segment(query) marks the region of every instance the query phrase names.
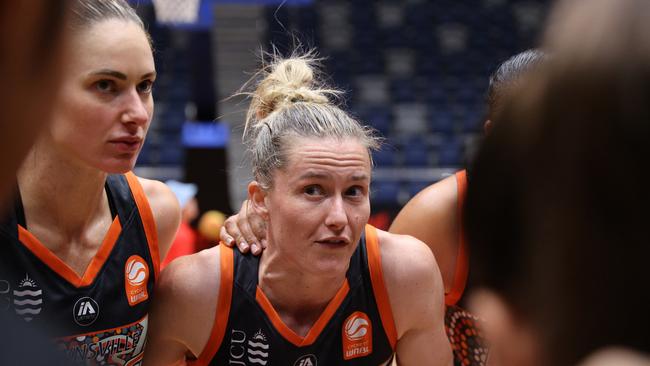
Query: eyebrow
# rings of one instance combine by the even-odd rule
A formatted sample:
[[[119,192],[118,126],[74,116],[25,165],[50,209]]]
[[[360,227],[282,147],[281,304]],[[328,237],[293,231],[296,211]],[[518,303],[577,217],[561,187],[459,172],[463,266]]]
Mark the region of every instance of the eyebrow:
[[[127,76],[123,73],[114,70],[108,69],[103,69],[92,73],[92,75],[102,75],[109,76],[122,80],[127,80]],[[154,77],[156,76],[156,72],[154,71],[142,75],[141,79],[145,79]]]

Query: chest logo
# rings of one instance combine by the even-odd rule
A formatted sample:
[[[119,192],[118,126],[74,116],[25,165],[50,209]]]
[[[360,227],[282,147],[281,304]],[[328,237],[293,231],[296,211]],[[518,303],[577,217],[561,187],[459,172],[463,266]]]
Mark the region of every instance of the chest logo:
[[[76,323],[81,326],[88,326],[95,322],[98,317],[99,313],[99,307],[96,301],[89,297],[81,297],[75,304],[73,308],[73,317]]]
[[[368,316],[364,312],[357,311],[350,315],[343,324],[342,334],[343,346],[343,355],[345,360],[366,356],[372,353],[372,325]]]
[[[308,354],[303,356],[296,360],[296,361],[293,366],[317,366],[317,360],[316,356],[312,354]]]
[[[125,266],[125,287],[126,295],[129,305],[133,306],[148,299],[147,285],[150,274],[149,268],[145,260],[141,257],[137,255],[132,255],[127,259]]]
[[[41,312],[43,303],[42,296],[42,290],[37,286],[36,282],[27,275],[24,279],[20,281],[17,288],[13,290],[13,303],[16,314],[22,317],[25,321],[29,322]]]

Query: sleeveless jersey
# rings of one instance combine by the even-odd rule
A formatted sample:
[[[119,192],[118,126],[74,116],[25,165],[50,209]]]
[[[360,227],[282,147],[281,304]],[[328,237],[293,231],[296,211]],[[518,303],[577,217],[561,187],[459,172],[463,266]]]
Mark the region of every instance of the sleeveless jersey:
[[[146,340],[149,303],[159,268],[158,246],[155,225],[149,204],[135,175],[128,173],[124,175],[109,175],[105,187],[114,220],[95,256],[91,261],[84,274],[80,276],[56,256],[33,235],[26,228],[22,205],[18,198],[15,211],[0,225],[0,307],[22,318],[40,329],[45,329],[73,362],[89,365],[140,365]]]
[[[192,365],[277,365],[281,366],[384,365],[392,359],[396,343],[396,332],[389,301],[384,284],[376,229],[368,224],[359,244],[351,259],[345,282],[304,338],[299,336],[284,324],[258,285],[258,274],[259,258],[249,255],[243,255],[221,244],[221,282],[216,315],[210,338],[205,348],[197,360],[188,363]]]

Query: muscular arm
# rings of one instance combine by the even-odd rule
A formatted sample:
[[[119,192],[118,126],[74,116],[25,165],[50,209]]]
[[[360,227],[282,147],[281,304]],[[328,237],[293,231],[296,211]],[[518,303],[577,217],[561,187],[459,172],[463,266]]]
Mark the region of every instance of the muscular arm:
[[[169,264],[162,273],[160,282],[156,292],[150,316],[149,336],[144,361],[145,366],[183,365],[187,355],[198,357],[205,347],[210,335],[216,311],[220,279],[219,248],[216,247],[193,255],[178,258]]]
[[[160,261],[164,259],[169,249],[179,227],[181,216],[181,210],[178,202],[172,191],[163,183],[158,181],[139,178],[138,179],[149,202],[156,225],[158,238]]]
[[[397,334],[397,365],[418,365],[451,366],[453,359],[450,345],[444,329],[444,295],[441,278],[434,258],[430,250],[420,241],[415,238],[378,231],[385,283],[393,313]]]
[[[457,189],[455,176],[450,176],[437,183],[430,186],[421,191],[404,206],[393,222],[389,230],[392,233],[410,235],[425,243],[432,251],[439,266],[446,292],[450,291],[453,285],[458,249],[459,238],[458,234],[459,228],[457,206]]]

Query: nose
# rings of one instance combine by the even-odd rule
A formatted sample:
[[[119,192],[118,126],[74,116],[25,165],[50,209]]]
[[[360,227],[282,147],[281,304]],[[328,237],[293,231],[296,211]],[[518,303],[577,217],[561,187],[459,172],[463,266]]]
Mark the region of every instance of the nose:
[[[143,125],[149,122],[150,118],[150,113],[146,104],[151,102],[147,99],[151,96],[141,96],[135,89],[130,91],[125,95],[124,104],[125,109],[122,114],[121,119],[122,122],[127,124],[132,123],[139,125]]]
[[[345,228],[348,223],[348,218],[343,199],[339,196],[332,198],[331,206],[325,221],[325,225],[329,228],[335,231],[340,231]]]

